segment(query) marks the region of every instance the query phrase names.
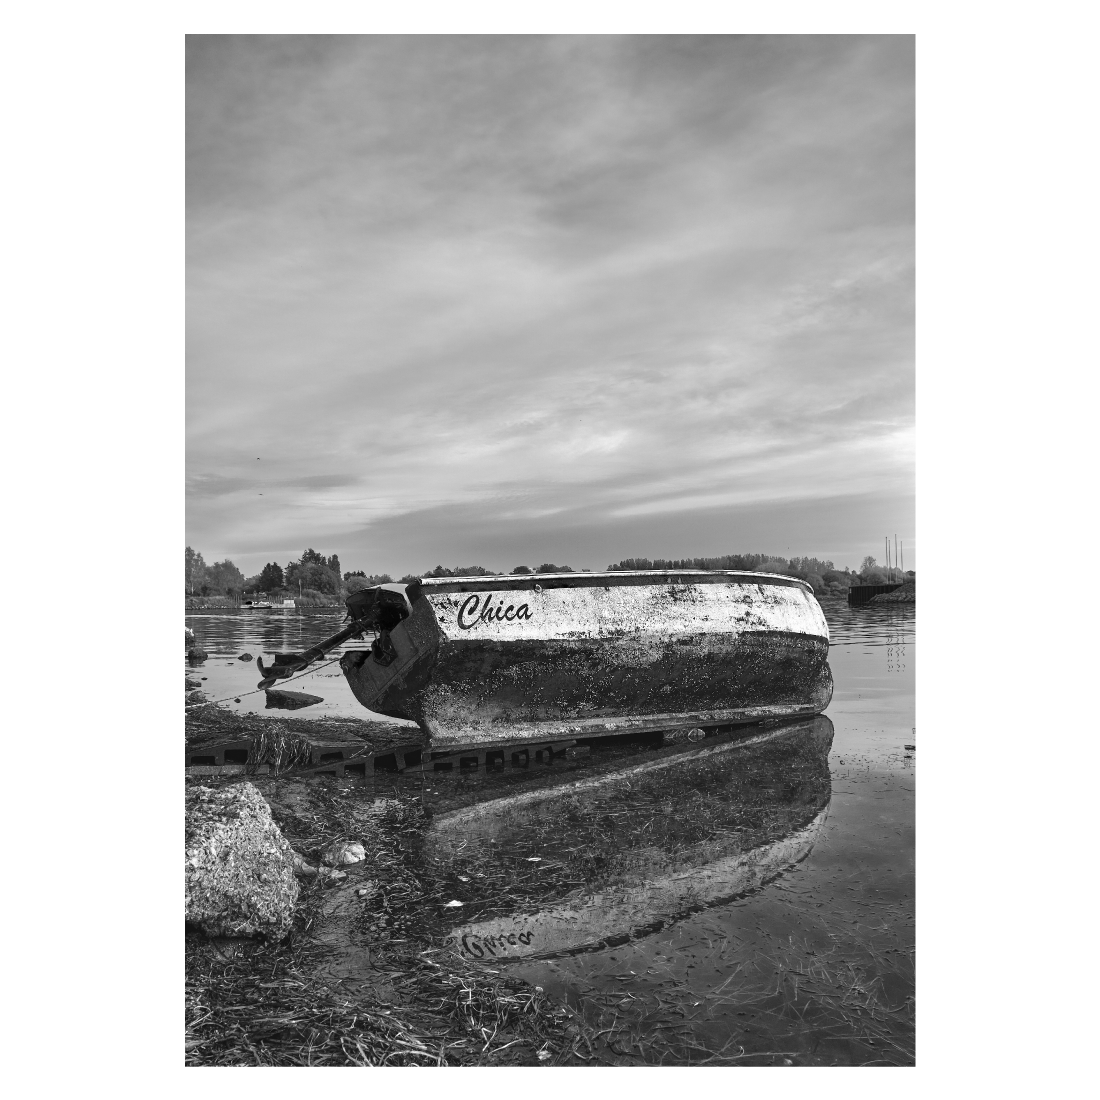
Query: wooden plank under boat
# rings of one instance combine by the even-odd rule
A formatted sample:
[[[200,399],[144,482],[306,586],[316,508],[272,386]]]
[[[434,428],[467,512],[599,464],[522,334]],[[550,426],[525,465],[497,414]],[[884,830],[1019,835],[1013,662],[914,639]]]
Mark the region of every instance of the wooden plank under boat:
[[[488,960],[570,953],[642,936],[699,909],[724,903],[758,889],[804,859],[818,838],[832,793],[828,757],[833,737],[832,722],[825,716],[788,723],[752,737],[668,753],[652,761],[548,789],[495,799],[435,817],[424,838],[424,855],[459,885],[463,906],[442,911],[444,945],[467,958]],[[503,875],[510,883],[511,902],[503,913],[498,881]]]
[[[401,619],[385,629],[371,649],[345,651],[340,665],[356,698],[371,711],[417,722],[437,747],[550,741],[813,716],[824,710],[832,695],[828,625],[809,585],[793,577],[733,571],[618,571],[612,572],[441,578],[379,587],[378,593],[398,605]]]

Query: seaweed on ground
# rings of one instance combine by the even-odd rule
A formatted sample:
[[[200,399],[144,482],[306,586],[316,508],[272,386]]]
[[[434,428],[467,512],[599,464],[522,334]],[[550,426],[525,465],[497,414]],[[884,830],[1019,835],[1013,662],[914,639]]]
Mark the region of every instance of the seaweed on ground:
[[[248,713],[239,713],[211,703],[204,706],[197,706],[185,712],[185,737],[188,745],[227,740],[257,740],[266,737],[296,738],[303,742],[350,742],[363,745],[372,751],[393,746],[420,742],[423,738],[419,729],[414,726],[349,718],[274,718]]]
[[[278,771],[298,765],[308,765],[312,758],[312,745],[310,741],[289,731],[279,723],[273,722],[264,728],[256,730],[251,734],[250,740],[249,759],[256,764],[266,763],[271,765]]]
[[[582,1045],[587,1029],[568,1007],[552,1003],[541,990],[431,947],[430,914],[438,901],[408,859],[409,835],[422,827],[423,808],[415,800],[377,799],[369,803],[329,780],[300,781],[256,778],[283,833],[297,851],[314,861],[333,840],[352,835],[362,839],[370,854],[370,872],[380,884],[376,897],[363,907],[359,927],[369,938],[372,964],[380,979],[376,987],[342,988],[322,970],[327,948],[313,937],[329,890],[319,877],[302,890],[292,933],[280,943],[210,941],[191,934],[187,940],[186,1060],[188,1065],[579,1065],[590,1058]]]
[[[552,1004],[543,993],[484,970],[463,972],[457,960],[445,966],[424,957],[406,959],[400,1004],[344,991],[311,977],[300,936],[296,945],[251,945],[238,953],[226,952],[215,943],[190,936],[187,948],[187,1007],[186,1060],[188,1065],[503,1065],[567,1064],[573,1060],[581,1029],[571,1022],[570,1010]]]

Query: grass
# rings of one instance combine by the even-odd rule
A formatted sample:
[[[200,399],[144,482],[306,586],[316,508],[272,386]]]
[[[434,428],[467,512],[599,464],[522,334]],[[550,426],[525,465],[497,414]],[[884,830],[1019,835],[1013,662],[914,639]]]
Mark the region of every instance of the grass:
[[[400,1003],[349,994],[311,977],[308,944],[302,935],[283,946],[253,945],[228,954],[213,943],[189,935],[187,948],[186,1061],[188,1065],[270,1065],[274,1066],[377,1065],[518,1065],[565,1064],[573,1058],[572,1044],[564,1029],[571,1013],[550,1003],[542,993],[507,981],[490,971],[463,972],[422,957],[389,960],[389,966],[404,961]]]

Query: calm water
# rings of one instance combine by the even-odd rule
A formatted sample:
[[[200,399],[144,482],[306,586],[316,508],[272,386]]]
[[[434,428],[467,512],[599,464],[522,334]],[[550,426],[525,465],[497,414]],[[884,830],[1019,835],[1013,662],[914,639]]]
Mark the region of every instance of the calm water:
[[[598,1059],[623,1064],[913,1064],[914,1004],[915,609],[912,604],[858,609],[823,600],[832,636],[830,660],[837,688],[824,720],[775,731],[756,748],[705,744],[693,749],[616,748],[537,774],[405,775],[392,793],[422,798],[430,822],[412,852],[438,896],[462,900],[464,906],[440,913],[438,935],[570,1002],[603,1031]],[[335,610],[208,612],[186,618],[211,658],[188,674],[208,677],[203,687],[212,698],[240,695],[233,709],[263,712],[264,696],[254,694],[258,670],[235,657],[301,649],[339,628],[342,614]],[[297,717],[374,717],[356,704],[335,665],[287,685],[325,697],[324,703],[295,713]],[[528,948],[510,948],[496,934],[525,931]],[[492,804],[504,808],[482,815],[478,807]],[[538,957],[511,957],[541,947]],[[513,804],[491,802],[518,794]]]
[[[341,629],[346,615],[342,608],[319,608],[296,610],[269,610],[211,609],[186,615],[185,622],[196,634],[197,643],[208,653],[208,659],[197,667],[184,664],[188,677],[200,679],[202,691],[231,711],[246,713],[267,714],[265,693],[256,690],[260,675],[254,659],[260,657],[270,666],[276,652],[299,652]],[[364,709],[355,699],[336,662],[346,648],[363,648],[364,642],[351,642],[332,651],[326,660],[292,681],[281,681],[276,687],[317,695],[325,701],[293,713],[295,718],[322,719],[334,717],[394,721]],[[237,660],[242,654],[251,654],[251,661]]]
[[[731,903],[708,908],[625,945],[581,956],[511,964],[525,979],[567,998],[604,1026],[629,1019],[634,1039],[618,1040],[616,1053],[625,1064],[743,1061],[747,1064],[914,1064],[914,802],[915,746],[915,609],[912,605],[854,610],[830,604],[826,609],[834,645],[829,656],[837,688],[827,714],[834,728],[828,763],[831,790],[825,815],[808,855],[764,887]]]

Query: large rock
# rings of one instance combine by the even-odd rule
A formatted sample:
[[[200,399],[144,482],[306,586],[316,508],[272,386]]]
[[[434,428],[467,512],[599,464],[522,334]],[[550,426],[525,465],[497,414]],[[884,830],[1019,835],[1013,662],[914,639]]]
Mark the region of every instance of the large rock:
[[[191,787],[186,794],[186,838],[185,843],[186,919],[211,936],[248,936],[260,934],[276,939],[281,938],[290,930],[293,907],[300,891],[294,873],[294,854],[272,818],[269,806],[253,785],[247,783],[224,788]]]

